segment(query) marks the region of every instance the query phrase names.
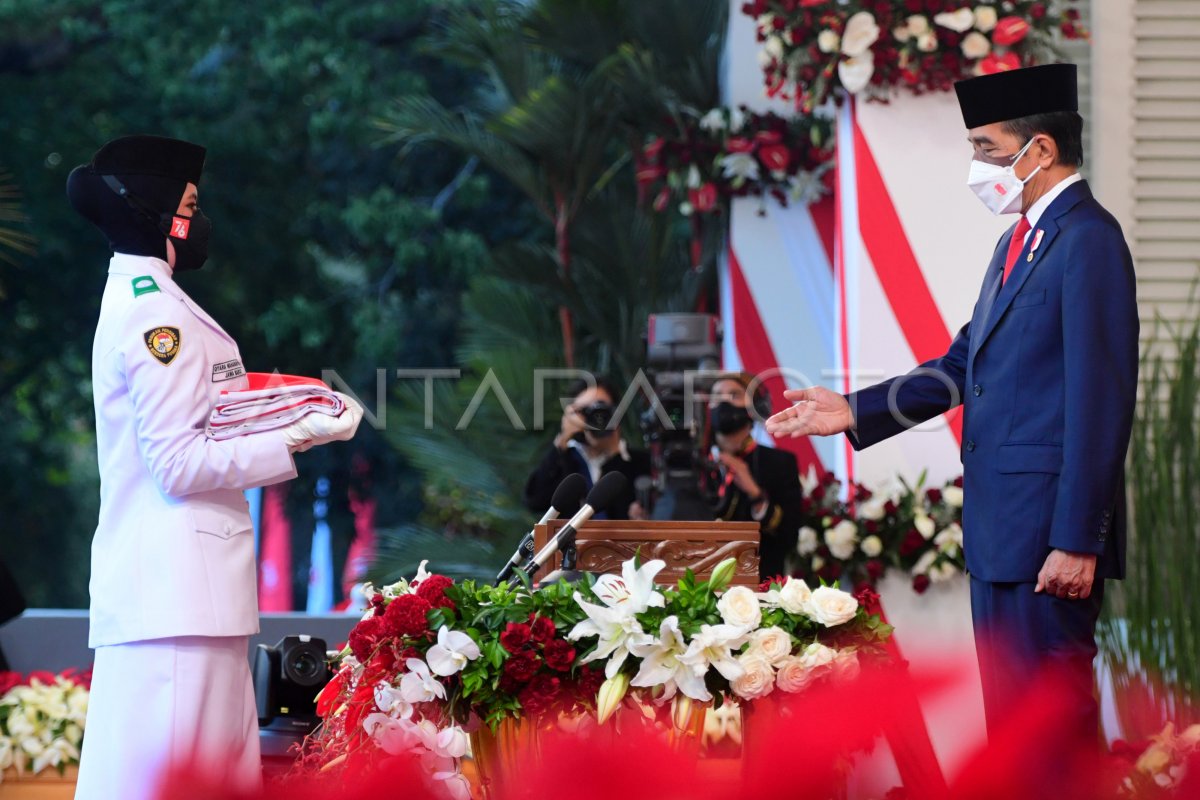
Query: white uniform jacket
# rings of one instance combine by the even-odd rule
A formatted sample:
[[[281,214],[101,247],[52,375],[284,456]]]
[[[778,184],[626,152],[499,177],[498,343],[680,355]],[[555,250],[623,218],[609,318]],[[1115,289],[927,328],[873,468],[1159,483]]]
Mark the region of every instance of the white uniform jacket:
[[[101,493],[99,522],[92,545],[90,647],[167,637],[249,635],[259,631],[252,524],[242,490],[295,478],[295,466],[281,432],[273,431],[215,443],[205,437],[206,421],[221,391],[246,389],[247,381],[236,343],[173,280],[167,263],[155,258],[115,254],[111,261],[93,348],[93,383]]]

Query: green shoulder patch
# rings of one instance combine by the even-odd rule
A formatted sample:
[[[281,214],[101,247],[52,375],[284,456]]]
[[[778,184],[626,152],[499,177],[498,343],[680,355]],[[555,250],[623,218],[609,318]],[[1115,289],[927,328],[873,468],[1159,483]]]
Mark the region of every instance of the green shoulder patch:
[[[157,292],[161,291],[153,277],[147,275],[133,278],[131,282],[133,290],[133,294],[135,298],[145,294]]]

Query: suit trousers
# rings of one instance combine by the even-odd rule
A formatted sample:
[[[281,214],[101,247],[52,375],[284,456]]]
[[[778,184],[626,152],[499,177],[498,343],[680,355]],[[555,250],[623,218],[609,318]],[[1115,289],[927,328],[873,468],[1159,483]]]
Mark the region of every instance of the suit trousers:
[[[155,796],[161,775],[170,766],[192,767],[226,787],[253,790],[261,785],[257,714],[248,662],[248,637],[208,637],[188,636],[96,647],[93,678],[75,800],[150,800]]]
[[[1099,718],[1092,661],[1096,655],[1095,629],[1102,605],[1104,580],[1097,580],[1088,599],[1061,599],[1045,593],[1034,593],[1035,583],[996,583],[970,578],[973,626],[983,690],[988,736],[994,738],[1010,716],[1022,708],[1036,679],[1048,670],[1055,672],[1056,690],[1067,693],[1063,700],[1067,708],[1056,738],[1066,746],[1094,746],[1098,740]]]

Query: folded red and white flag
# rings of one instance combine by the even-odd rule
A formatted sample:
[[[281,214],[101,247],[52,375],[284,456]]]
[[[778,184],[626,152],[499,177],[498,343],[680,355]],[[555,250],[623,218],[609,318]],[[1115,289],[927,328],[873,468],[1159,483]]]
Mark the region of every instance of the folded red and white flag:
[[[323,382],[317,379],[271,373],[248,373],[249,386],[247,390],[224,392],[211,413],[206,430],[208,438],[221,440],[284,428],[313,412],[338,417],[346,407],[342,399]]]

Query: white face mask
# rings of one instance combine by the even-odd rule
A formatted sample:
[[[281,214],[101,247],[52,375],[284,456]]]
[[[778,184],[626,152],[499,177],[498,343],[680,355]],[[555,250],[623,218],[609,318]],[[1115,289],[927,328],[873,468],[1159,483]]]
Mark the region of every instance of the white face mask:
[[[976,160],[972,160],[967,181],[969,187],[992,213],[996,215],[1019,212],[1023,189],[1026,183],[1034,177],[1040,169],[1039,164],[1023,181],[1016,176],[1013,165],[1024,155],[1035,140],[1031,139],[1012,159],[1009,166],[1001,166]]]

